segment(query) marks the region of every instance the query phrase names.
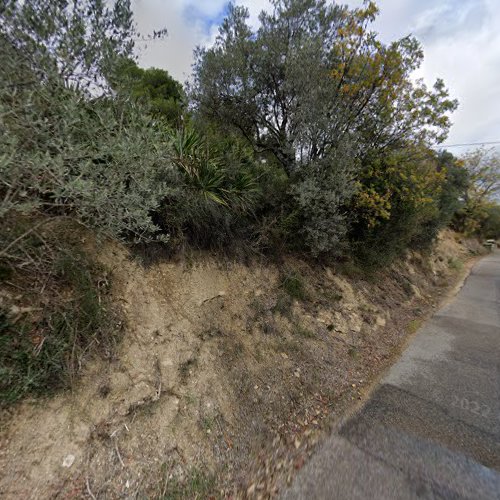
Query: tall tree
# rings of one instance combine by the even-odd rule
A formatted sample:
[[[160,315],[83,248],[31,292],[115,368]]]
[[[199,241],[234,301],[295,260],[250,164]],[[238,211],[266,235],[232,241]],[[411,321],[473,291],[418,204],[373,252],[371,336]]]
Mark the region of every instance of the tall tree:
[[[150,105],[154,114],[163,118],[168,122],[172,124],[179,124],[184,108],[184,102],[185,98],[183,89],[181,84],[173,78],[170,75],[166,70],[155,68],[144,69],[139,67],[132,59],[124,59],[117,69],[113,78],[113,86],[121,91],[126,93],[137,99],[144,101]]]
[[[457,229],[471,234],[479,232],[484,220],[488,217],[488,211],[492,204],[497,203],[500,192],[500,155],[494,150],[479,149],[469,152],[462,157],[463,168],[468,172],[469,182],[463,194],[464,206],[458,213],[455,221]]]
[[[438,80],[432,89],[411,79],[411,74],[422,62],[422,51],[415,38],[407,37],[385,46],[369,28],[379,11],[373,2],[366,2],[362,8],[354,9],[320,0],[272,0],[272,13],[261,12],[259,29],[253,31],[248,24],[248,10],[231,5],[213,48],[197,50],[192,96],[200,112],[223,126],[237,129],[259,152],[270,151],[289,174],[312,162],[324,160],[342,141],[353,144],[356,156],[370,150],[381,150],[411,141],[428,142],[443,140],[450,125],[447,113],[456,107],[456,102],[449,99],[442,80]]]
[[[21,63],[30,68],[37,80],[47,82],[50,78],[62,81],[66,86],[94,94],[108,90],[107,79],[112,73],[121,57],[132,57],[136,32],[129,0],[114,0],[110,2],[103,0],[2,0],[0,4],[0,34],[2,45],[16,52]],[[25,85],[30,82],[20,81],[12,84]]]

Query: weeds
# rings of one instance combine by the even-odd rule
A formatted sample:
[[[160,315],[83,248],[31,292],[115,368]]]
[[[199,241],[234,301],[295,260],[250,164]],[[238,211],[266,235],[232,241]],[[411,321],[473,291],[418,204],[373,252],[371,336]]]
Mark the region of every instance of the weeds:
[[[295,273],[290,273],[283,278],[280,285],[282,289],[286,292],[290,298],[295,299],[300,301],[304,301],[308,299],[308,295],[304,284],[303,279],[299,274]]]
[[[283,293],[279,293],[277,298],[276,303],[272,309],[271,308],[272,313],[278,313],[284,316],[288,316],[290,312],[292,304],[291,296]]]
[[[460,259],[450,258],[448,260],[448,265],[450,269],[457,271],[461,271],[463,268],[463,263]]]
[[[211,432],[215,424],[215,418],[210,416],[204,416],[201,420],[201,427],[207,432]]]
[[[343,295],[339,292],[334,289],[328,289],[324,291],[324,296],[328,301],[333,302],[339,302],[343,299]]]
[[[422,323],[422,320],[420,319],[414,319],[408,323],[407,328],[408,333],[412,334],[416,332],[420,327]]]
[[[178,500],[191,499],[199,500],[209,498],[216,498],[216,493],[215,488],[216,484],[214,475],[199,469],[193,469],[184,480],[176,478],[166,478],[164,484],[163,490],[159,498],[162,500]]]
[[[293,331],[295,335],[305,338],[315,338],[315,333],[310,330],[306,328],[301,325],[295,325]]]
[[[19,239],[18,234],[26,230],[22,220],[14,228],[3,230],[0,235],[5,248],[10,245],[8,257],[3,256],[1,267],[10,269],[9,278],[1,283],[3,301],[0,306],[0,405],[5,406],[11,404],[28,395],[44,395],[71,385],[87,356],[96,352],[109,356],[114,348],[114,339],[111,333],[111,315],[105,306],[105,295],[108,283],[105,270],[96,264],[82,252],[75,249],[76,245],[62,239],[49,232],[40,233],[33,231],[27,237]]]
[[[192,372],[192,369],[196,368],[197,364],[197,359],[195,358],[191,358],[181,364],[179,368],[179,372],[181,383],[186,383],[188,379]]]

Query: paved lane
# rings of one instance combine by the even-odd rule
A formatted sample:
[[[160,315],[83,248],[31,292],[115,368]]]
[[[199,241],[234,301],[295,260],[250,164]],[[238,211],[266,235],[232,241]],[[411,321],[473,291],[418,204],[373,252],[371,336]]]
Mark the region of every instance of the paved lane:
[[[437,313],[421,328],[399,360],[381,382],[363,408],[336,433],[330,437],[298,475],[291,488],[282,495],[282,499],[436,499],[500,499],[500,251],[484,258],[475,266],[458,295]]]

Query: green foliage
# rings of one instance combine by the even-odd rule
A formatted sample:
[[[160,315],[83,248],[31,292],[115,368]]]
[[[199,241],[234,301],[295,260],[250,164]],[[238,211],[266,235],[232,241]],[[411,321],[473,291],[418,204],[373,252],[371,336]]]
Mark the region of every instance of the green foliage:
[[[299,1],[276,0],[270,12],[261,12],[259,29],[254,30],[247,24],[248,12],[242,7],[230,6],[228,16],[221,25],[215,46],[197,51],[194,83],[190,90],[198,114],[223,130],[241,135],[259,155],[266,155],[272,168],[278,164],[289,179],[288,193],[280,207],[263,215],[262,239],[266,241],[280,238],[296,249],[306,249],[316,256],[322,254],[339,255],[344,249],[349,223],[345,210],[356,190],[355,179],[360,159],[385,155],[388,150],[402,148],[409,142],[426,144],[444,139],[450,124],[447,113],[456,107],[456,102],[449,99],[443,82],[438,80],[432,90],[410,77],[422,62],[422,51],[417,41],[408,37],[388,45],[383,45],[369,28],[378,10],[371,1],[358,10],[317,0]]]
[[[336,149],[331,155],[320,162],[311,163],[304,170],[303,177],[292,185],[290,190],[297,208],[297,217],[295,238],[305,243],[315,257],[320,254],[340,255],[345,248],[345,243],[344,239],[347,232],[347,224],[344,207],[349,201],[355,191],[355,185],[353,181],[356,164],[347,152]]]
[[[56,79],[67,88],[75,88],[88,94],[105,93],[109,90],[106,79],[113,73],[120,58],[128,58],[133,54],[135,32],[131,8],[129,0],[114,0],[108,3],[101,0],[82,0],[75,2],[64,0],[3,0],[0,21],[0,48],[3,57],[7,48],[18,56],[15,66],[8,68],[14,71],[10,85],[17,89]],[[20,74],[20,69],[24,73],[22,78],[16,79]],[[3,73],[8,69],[3,66]]]
[[[105,309],[101,291],[97,286],[97,280],[103,277],[103,271],[94,264],[84,255],[78,252],[61,249],[45,280],[57,279],[58,294],[54,295],[52,290],[51,300],[32,311],[0,310],[0,405],[9,405],[27,395],[43,395],[69,386],[77,373],[85,354],[95,349],[95,344],[99,344],[102,353],[109,349],[113,342],[109,324],[110,316]],[[27,246],[24,251],[33,256],[33,251]]]
[[[440,229],[449,224],[457,210],[462,206],[463,189],[468,185],[467,173],[455,158],[448,153],[436,154],[430,150],[407,146],[405,150],[387,152],[384,157],[375,157],[365,162],[359,181],[358,191],[352,203],[351,212],[356,218],[350,235],[352,244],[358,258],[365,266],[372,267],[388,264],[408,247],[425,248],[433,242]]]
[[[162,500],[179,500],[188,499],[199,500],[209,498],[215,498],[215,477],[210,473],[197,469],[191,470],[186,478],[182,480],[175,478],[171,478],[165,477],[164,483],[161,487],[161,492],[158,498]]]
[[[464,169],[467,173],[469,181],[463,191],[463,202],[461,208],[457,212],[453,221],[455,228],[469,235],[484,236],[483,226],[488,225],[488,231],[492,232],[494,221],[495,205],[497,205],[498,195],[500,191],[500,155],[493,150],[479,149],[468,153],[461,159]]]
[[[9,96],[5,86],[0,89],[0,113],[5,113],[3,123],[4,134],[0,137],[0,147],[4,152],[4,160],[0,165],[0,216],[5,216],[13,211],[28,213],[34,210],[54,211],[76,217],[85,224],[98,229],[116,238],[130,237],[137,241],[154,238],[158,230],[151,218],[151,212],[157,208],[167,188],[159,179],[160,172],[170,168],[166,153],[167,147],[160,131],[156,129],[141,108],[131,103],[105,99],[89,101],[83,99],[72,91],[57,85],[47,86]]]
[[[113,76],[112,81],[113,85],[118,91],[131,96],[135,99],[139,100],[150,108],[154,116],[163,118],[168,123],[176,126],[180,126],[183,112],[185,96],[181,84],[172,78],[167,71],[156,68],[143,69],[138,67],[136,63],[130,59],[125,59],[118,67]]]
[[[0,218],[13,213],[32,213],[36,211],[73,217],[85,224],[115,237],[140,241],[155,238],[159,229],[152,221],[151,214],[164,198],[166,187],[158,178],[163,169],[173,168],[167,159],[167,145],[162,131],[139,104],[120,97],[94,96],[107,90],[105,77],[116,59],[128,54],[133,44],[130,11],[127,1],[118,0],[111,10],[98,0],[90,0],[76,4],[65,2],[9,2],[1,24],[0,56],[4,70],[0,76],[0,152]],[[30,49],[35,51],[33,58],[25,58]]]
[[[284,276],[281,282],[281,288],[293,299],[302,301],[307,300],[308,296],[305,285],[302,278],[297,272],[291,272]]]
[[[253,159],[247,157],[244,152],[224,148],[222,144],[214,145],[193,128],[187,127],[169,134],[170,159],[176,170],[165,172],[164,180],[171,186],[161,205],[158,222],[163,229],[173,236],[176,242],[186,239],[192,243],[203,246],[218,245],[228,245],[251,213],[259,197],[259,188],[256,177],[252,171]]]
[[[448,261],[449,268],[456,271],[461,271],[463,268],[463,262],[459,259],[450,258]]]
[[[488,206],[485,210],[486,216],[482,223],[481,228],[481,234],[483,238],[488,239],[493,239],[495,240],[500,239],[500,206],[496,204]]]
[[[425,248],[452,218],[455,225],[478,232],[487,219],[494,225],[495,213],[486,202],[498,191],[498,161],[484,154],[469,155],[464,169],[448,152],[437,155],[429,150],[429,143],[443,140],[450,126],[448,113],[456,108],[440,79],[431,89],[410,77],[422,62],[423,50],[411,36],[385,45],[370,28],[379,11],[371,1],[356,9],[317,0],[274,0],[270,11],[261,13],[259,28],[250,28],[246,9],[231,5],[213,47],[197,50],[191,96],[193,115],[188,121],[187,104],[181,85],[162,69],[140,69],[134,61],[134,25],[129,1],[38,2],[8,0],[1,19],[0,54],[4,70],[0,76],[0,218],[27,213],[69,217],[114,238],[133,242],[168,241],[171,248],[186,243],[202,246],[227,246],[242,238],[249,248],[305,251],[315,257],[340,257],[353,249],[360,261],[372,265],[388,262],[409,246]]]
[[[414,83],[409,76],[421,65],[423,54],[417,41],[411,38],[405,38],[385,47],[368,28],[376,17],[377,9],[371,1],[359,10],[317,0],[301,1],[276,0],[271,12],[261,12],[259,29],[254,32],[248,24],[248,10],[230,5],[228,16],[221,25],[215,45],[211,48],[198,50],[195,66],[195,81],[191,92],[200,112],[224,127],[236,129],[259,150],[271,151],[290,175],[297,168],[323,158],[342,141],[354,138],[365,147],[385,149],[389,145],[409,139],[420,140],[442,139],[450,124],[445,114],[457,105],[448,99],[443,83],[438,80],[431,91],[421,83]]]

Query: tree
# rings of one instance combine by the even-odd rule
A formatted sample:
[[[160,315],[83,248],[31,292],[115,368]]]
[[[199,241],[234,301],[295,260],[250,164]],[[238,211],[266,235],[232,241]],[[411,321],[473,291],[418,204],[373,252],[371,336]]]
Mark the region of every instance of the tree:
[[[132,56],[136,34],[129,0],[116,0],[109,2],[102,0],[84,0],[76,2],[68,0],[3,0],[1,6],[0,31],[3,44],[16,51],[22,63],[30,68],[36,81],[46,82],[54,78],[63,82],[68,87],[95,94],[104,92],[108,89],[107,79],[112,73],[119,58]],[[34,82],[21,80],[12,84],[23,86]]]
[[[125,59],[118,67],[113,79],[113,85],[120,91],[128,94],[148,104],[156,116],[162,117],[169,123],[173,125],[180,125],[181,117],[184,110],[184,102],[185,98],[182,85],[169,75],[166,70],[155,68],[144,69],[139,67],[132,59]]]
[[[450,101],[442,80],[438,80],[431,91],[420,82],[414,83],[409,76],[422,63],[422,51],[416,39],[408,37],[385,46],[368,27],[378,13],[374,2],[367,2],[363,8],[353,9],[319,0],[272,0],[273,13],[260,13],[260,26],[254,33],[247,23],[248,10],[231,5],[213,48],[197,50],[194,71],[195,78],[191,93],[199,112],[223,126],[238,130],[259,152],[271,151],[289,175],[311,162],[324,159],[343,141],[352,143],[354,154],[359,156],[373,149],[381,150],[410,141],[426,142],[443,140],[450,125],[446,113],[456,108],[456,101]]]
[[[478,149],[465,154],[461,160],[464,168],[467,172],[469,177],[469,182],[463,193],[464,204],[462,209],[458,213],[455,222],[457,229],[467,233],[472,234],[479,232],[483,222],[488,216],[488,207],[497,201],[500,190],[500,155],[494,150]]]
[[[498,240],[500,237],[500,205],[491,203],[485,210],[486,216],[481,225],[480,233],[484,238],[489,239],[493,239]]]
[[[107,79],[133,47],[133,26],[129,1],[117,0],[113,3],[90,0],[79,2],[41,0],[9,1],[3,3],[0,21],[0,59],[3,69],[0,75],[0,219],[15,219],[20,213],[37,217],[64,215],[115,237],[139,241],[156,238],[160,229],[152,222],[152,214],[159,206],[169,186],[158,177],[175,168],[169,160],[169,147],[164,132],[139,103],[110,92]]]

